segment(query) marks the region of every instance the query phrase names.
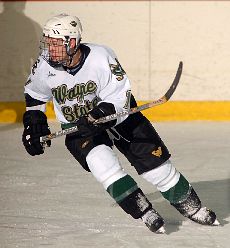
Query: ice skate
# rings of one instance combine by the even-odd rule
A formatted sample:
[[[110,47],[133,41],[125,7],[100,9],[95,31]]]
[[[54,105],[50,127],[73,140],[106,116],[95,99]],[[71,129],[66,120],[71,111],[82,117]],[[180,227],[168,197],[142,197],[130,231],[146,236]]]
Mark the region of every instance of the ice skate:
[[[163,218],[160,216],[158,212],[153,209],[151,209],[143,215],[141,219],[151,231],[157,233],[157,234],[161,234],[165,233],[164,222]]]
[[[218,221],[215,213],[211,210],[205,207],[202,207],[200,210],[188,218],[195,222],[203,225],[207,225],[216,226],[220,225],[219,221]]]
[[[220,225],[219,221],[218,221],[215,213],[211,210],[205,207],[203,207],[199,198],[193,188],[191,186],[190,192],[186,200],[183,201],[179,203],[174,204],[170,204],[172,205],[184,216],[197,223],[204,225],[216,226]]]

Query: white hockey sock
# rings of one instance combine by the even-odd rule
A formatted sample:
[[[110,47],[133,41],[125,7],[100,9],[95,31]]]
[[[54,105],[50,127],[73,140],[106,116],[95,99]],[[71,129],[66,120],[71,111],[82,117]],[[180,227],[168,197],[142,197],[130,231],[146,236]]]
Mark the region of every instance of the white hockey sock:
[[[156,168],[142,174],[141,176],[149,182],[156,186],[159,191],[164,192],[176,185],[179,180],[180,176],[180,174],[175,168],[172,164],[170,160],[168,160],[160,166]]]

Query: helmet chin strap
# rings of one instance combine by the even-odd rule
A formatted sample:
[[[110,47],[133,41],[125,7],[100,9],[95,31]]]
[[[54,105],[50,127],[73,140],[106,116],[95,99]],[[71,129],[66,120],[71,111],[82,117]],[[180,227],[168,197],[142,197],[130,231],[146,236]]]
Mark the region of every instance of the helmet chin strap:
[[[70,50],[70,43],[68,42],[67,44],[67,41],[65,45],[66,49],[66,52],[69,57],[69,60],[68,65],[65,66],[71,65],[72,61],[73,63],[73,58],[74,56],[77,52],[79,48],[80,44],[80,40],[79,40],[73,52],[71,54],[70,52],[71,48]]]

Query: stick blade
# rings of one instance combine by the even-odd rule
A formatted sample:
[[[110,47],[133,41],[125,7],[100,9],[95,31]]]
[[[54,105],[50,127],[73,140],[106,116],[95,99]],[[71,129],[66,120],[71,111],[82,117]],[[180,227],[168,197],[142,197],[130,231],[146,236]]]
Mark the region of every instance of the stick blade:
[[[174,79],[172,84],[168,90],[165,95],[166,100],[168,101],[171,97],[176,89],[178,84],[179,83],[183,68],[183,63],[182,60],[179,64],[176,75]]]

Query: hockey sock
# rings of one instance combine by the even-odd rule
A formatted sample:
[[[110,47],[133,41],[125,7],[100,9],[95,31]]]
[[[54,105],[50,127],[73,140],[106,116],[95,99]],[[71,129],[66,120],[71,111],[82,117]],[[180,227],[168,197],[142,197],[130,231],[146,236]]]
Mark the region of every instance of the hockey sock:
[[[181,173],[180,176],[180,177],[178,182],[172,187],[168,190],[164,192],[161,192],[161,193],[165,199],[166,199],[171,203],[177,203],[182,201],[186,199],[188,196],[190,192],[191,185],[189,183],[184,177]]]
[[[194,190],[187,180],[185,179],[183,175],[180,174],[180,176],[179,180],[176,185],[165,192],[161,192],[164,198],[168,200],[172,206],[174,206],[182,215],[186,217],[190,217],[198,211],[200,210],[201,206],[201,202],[199,198]]]
[[[196,193],[192,187],[191,186],[188,195],[187,193],[187,198],[183,200],[176,203],[171,203],[171,205],[175,207],[183,216],[191,218],[189,217],[191,217],[201,209],[201,202],[199,198]]]
[[[132,177],[128,175],[126,175],[113,183],[107,188],[107,192],[109,193],[111,197],[113,197],[116,202],[118,203],[120,202],[129,195],[135,191],[138,187],[136,183]]]
[[[152,209],[152,206],[144,194],[133,179],[128,175],[124,176],[126,177],[121,178],[112,184],[107,188],[107,191],[115,200],[124,211],[129,214],[134,218],[137,219],[142,217],[148,210]]]

